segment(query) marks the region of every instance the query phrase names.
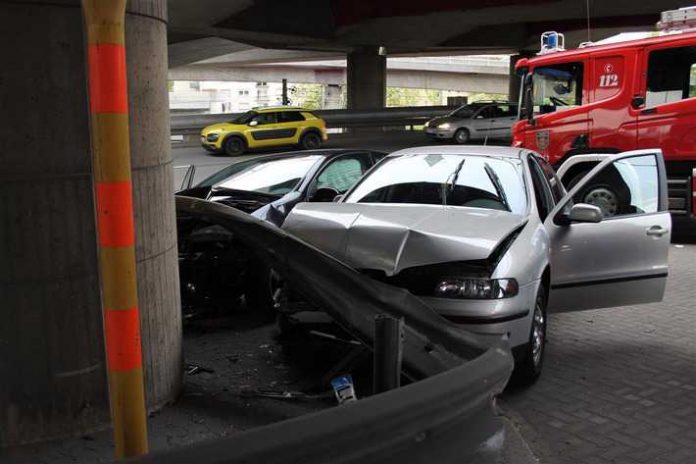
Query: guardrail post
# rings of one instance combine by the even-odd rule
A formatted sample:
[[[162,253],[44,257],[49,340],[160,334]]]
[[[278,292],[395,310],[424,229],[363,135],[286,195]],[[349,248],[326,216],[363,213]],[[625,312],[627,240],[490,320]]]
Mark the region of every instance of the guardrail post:
[[[390,316],[382,315],[377,315],[375,319],[374,354],[373,365],[373,391],[375,395],[396,388],[400,386],[404,331],[404,323],[403,318],[394,318]]]

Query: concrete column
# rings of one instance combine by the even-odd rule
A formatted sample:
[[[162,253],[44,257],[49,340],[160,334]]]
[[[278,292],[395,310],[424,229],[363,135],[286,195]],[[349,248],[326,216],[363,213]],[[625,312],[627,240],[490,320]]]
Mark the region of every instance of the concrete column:
[[[380,108],[386,107],[386,56],[378,54],[378,47],[363,47],[354,50],[347,55],[347,91],[348,109],[361,110]]]
[[[78,0],[55,2],[0,2],[0,48],[3,58],[0,76],[0,248],[0,447],[80,434],[109,425],[109,418],[93,201],[82,11]],[[130,0],[126,28],[134,199],[136,219],[136,250],[147,402],[152,410],[176,397],[182,382],[182,348],[172,170],[169,142],[165,0]]]
[[[516,55],[512,55],[510,58],[509,79],[509,83],[508,100],[515,102],[519,101],[521,81],[520,77],[516,74],[515,70],[515,66],[518,61],[522,58],[528,58],[532,54],[528,52],[522,52]]]

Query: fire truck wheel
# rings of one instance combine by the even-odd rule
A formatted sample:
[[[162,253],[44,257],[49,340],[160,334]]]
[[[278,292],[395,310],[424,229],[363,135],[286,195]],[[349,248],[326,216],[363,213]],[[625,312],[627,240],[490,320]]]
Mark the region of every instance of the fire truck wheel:
[[[458,144],[465,144],[469,142],[470,138],[470,134],[468,130],[463,128],[461,128],[456,131],[454,135],[454,141]]]
[[[600,176],[589,184],[584,186],[580,192],[574,196],[576,201],[593,205],[599,207],[602,211],[604,217],[612,217],[618,214],[624,214],[628,212],[630,193],[625,185],[621,185],[622,181],[615,179],[616,176],[606,175],[608,176]],[[571,190],[588,172],[581,172],[574,177],[569,183],[567,189]]]

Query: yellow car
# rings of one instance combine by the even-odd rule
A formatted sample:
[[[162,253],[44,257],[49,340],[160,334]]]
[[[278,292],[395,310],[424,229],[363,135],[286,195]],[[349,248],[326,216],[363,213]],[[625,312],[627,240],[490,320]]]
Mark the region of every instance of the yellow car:
[[[243,154],[247,149],[264,148],[276,146],[297,145],[305,149],[313,149],[318,148],[328,139],[325,121],[306,110],[299,108],[283,106],[273,107],[255,108],[243,114],[231,122],[220,123],[205,127],[201,133],[201,144],[206,150],[216,153],[223,153],[230,156]]]

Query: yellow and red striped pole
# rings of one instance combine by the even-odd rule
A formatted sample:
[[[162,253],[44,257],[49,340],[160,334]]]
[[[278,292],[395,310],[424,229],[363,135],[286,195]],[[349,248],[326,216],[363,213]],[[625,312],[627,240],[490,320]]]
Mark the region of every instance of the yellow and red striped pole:
[[[96,202],[96,219],[98,232],[104,330],[110,401],[116,455],[118,459],[146,454],[148,447],[136,274],[135,245],[129,138],[129,130],[124,28],[126,0],[82,0],[87,34],[89,94],[94,185]]]

